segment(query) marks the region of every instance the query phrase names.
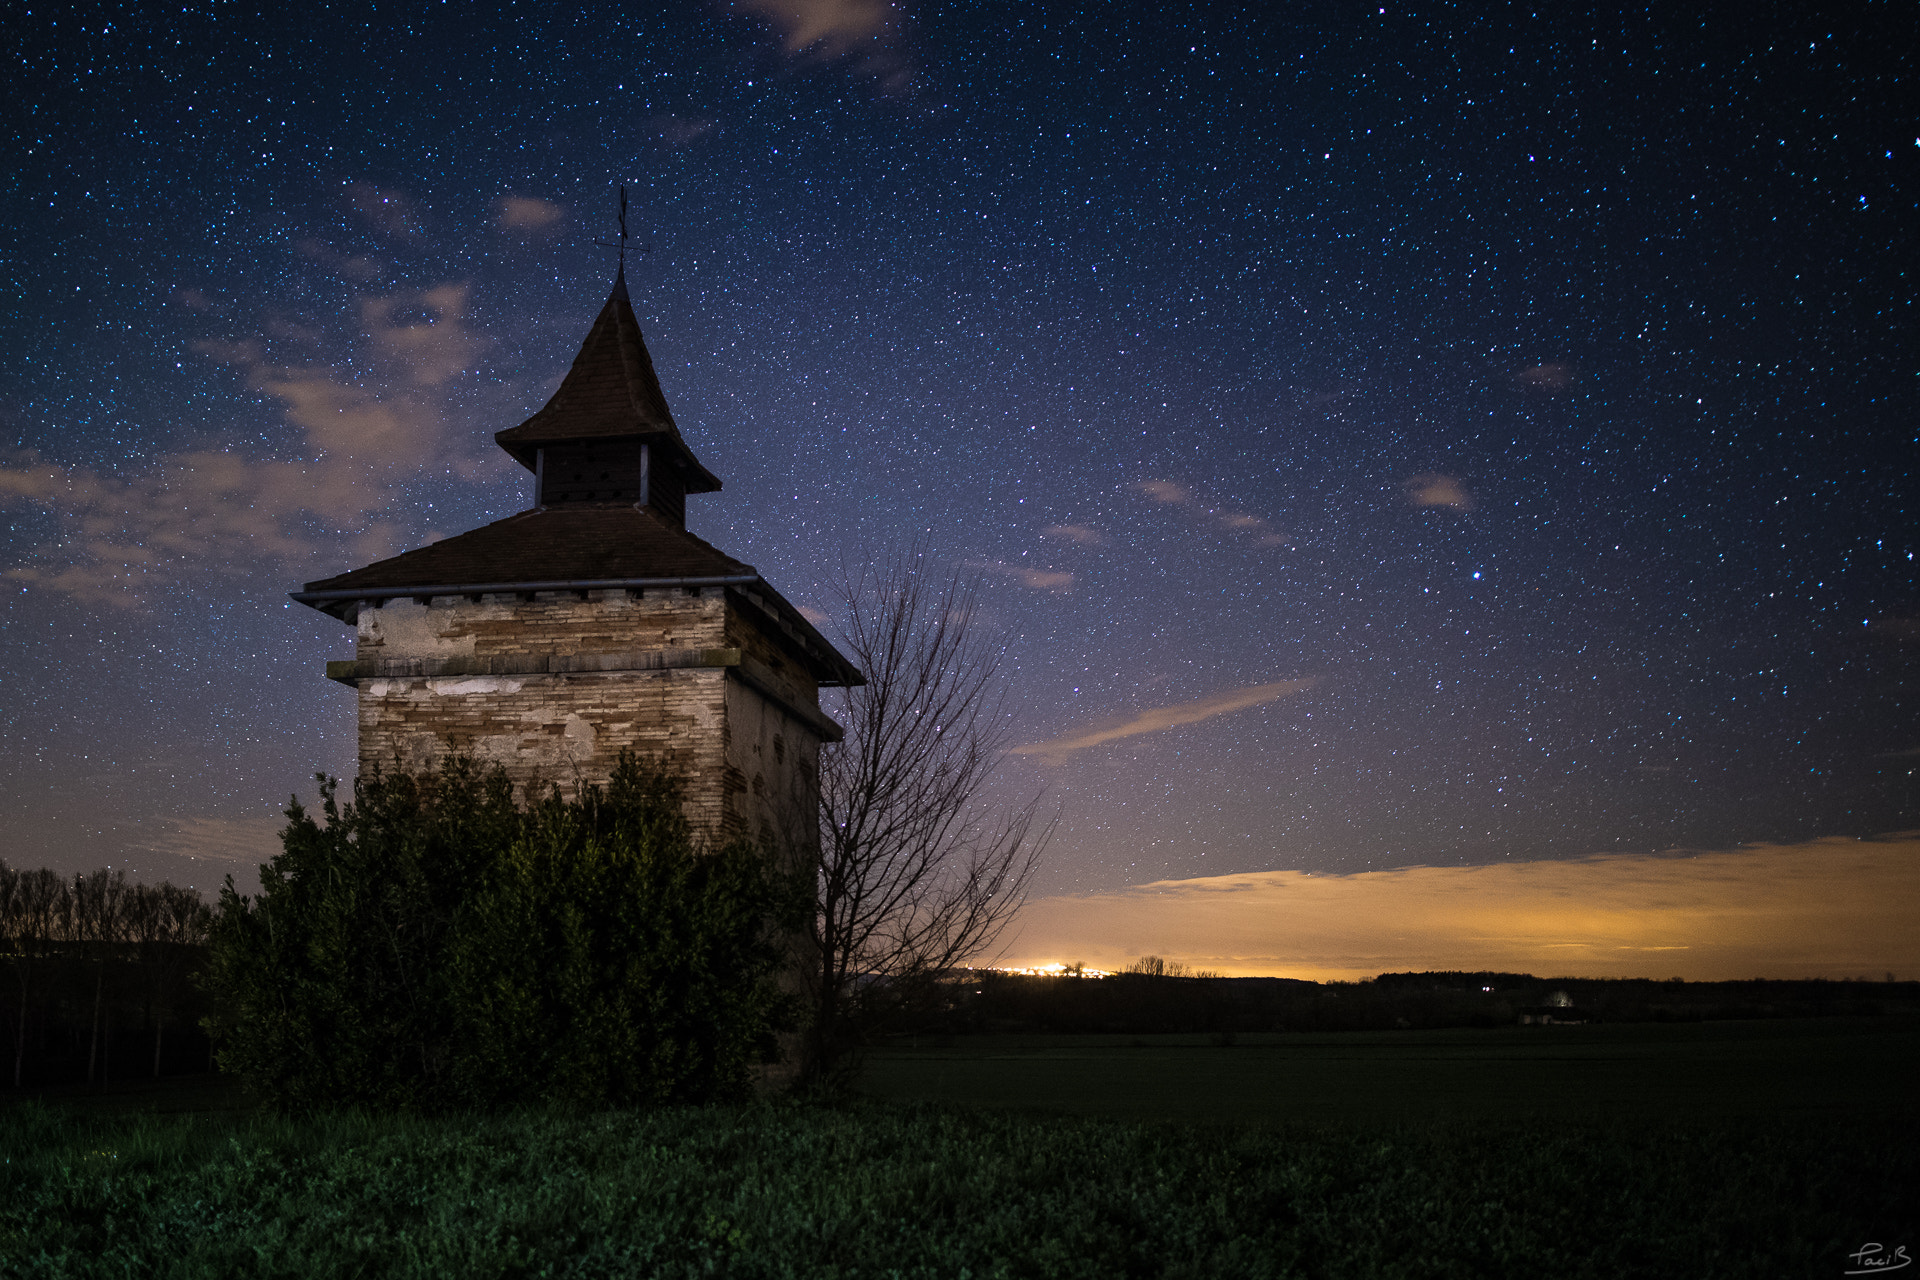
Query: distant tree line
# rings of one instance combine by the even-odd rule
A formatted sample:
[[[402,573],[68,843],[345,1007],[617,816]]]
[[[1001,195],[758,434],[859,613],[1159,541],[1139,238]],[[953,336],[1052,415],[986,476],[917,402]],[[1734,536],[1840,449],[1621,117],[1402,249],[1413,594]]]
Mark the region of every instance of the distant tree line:
[[[1584,1020],[1599,1022],[1697,1021],[1739,1018],[1862,1016],[1920,1012],[1920,983],[1891,981],[1765,980],[1702,983],[1673,980],[1544,978],[1524,974],[1463,972],[1386,974],[1365,981],[1324,983],[1278,978],[1234,978],[1190,974],[1173,963],[1147,956],[1126,971],[1102,977],[1005,973],[989,970],[958,970],[949,974],[938,998],[898,1025],[910,1034],[1003,1033],[1209,1034],[1223,1039],[1254,1032],[1425,1029],[1516,1025],[1523,1013],[1563,996]]]
[[[0,961],[7,970],[0,1011],[7,1052],[5,1072],[14,1088],[77,1080],[103,1083],[110,1075],[123,1077],[208,1068],[208,1042],[198,1023],[207,1010],[193,979],[206,959],[211,909],[196,891],[166,883],[150,885],[129,882],[123,871],[107,869],[65,877],[46,869],[15,869],[0,861]]]

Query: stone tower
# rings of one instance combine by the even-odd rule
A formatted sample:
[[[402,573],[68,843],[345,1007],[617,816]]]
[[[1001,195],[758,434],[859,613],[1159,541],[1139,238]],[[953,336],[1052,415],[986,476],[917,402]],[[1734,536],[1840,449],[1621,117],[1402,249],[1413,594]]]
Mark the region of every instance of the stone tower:
[[[518,787],[604,782],[626,747],[662,762],[683,784],[689,820],[710,841],[814,837],[819,744],[840,739],[841,729],[819,709],[819,688],[862,684],[861,673],[755,571],[685,530],[686,497],[722,487],[686,445],[668,409],[621,275],[561,386],[540,412],[494,439],[534,475],[534,505],[513,517],[308,585],[291,598],[357,626],[355,657],[327,664],[327,676],[357,689],[359,768],[430,768],[451,751],[504,767]]]

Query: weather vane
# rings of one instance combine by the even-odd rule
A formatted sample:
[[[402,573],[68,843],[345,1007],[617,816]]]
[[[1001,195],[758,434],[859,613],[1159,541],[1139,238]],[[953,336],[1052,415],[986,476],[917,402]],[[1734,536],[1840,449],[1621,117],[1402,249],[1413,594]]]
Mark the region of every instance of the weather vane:
[[[627,188],[625,184],[620,184],[618,188],[618,228],[619,238],[617,243],[595,240],[595,244],[602,247],[615,247],[618,251],[618,265],[619,273],[624,276],[625,257],[629,235],[627,221],[628,203]],[[644,253],[648,251],[646,247],[638,247],[635,252]]]

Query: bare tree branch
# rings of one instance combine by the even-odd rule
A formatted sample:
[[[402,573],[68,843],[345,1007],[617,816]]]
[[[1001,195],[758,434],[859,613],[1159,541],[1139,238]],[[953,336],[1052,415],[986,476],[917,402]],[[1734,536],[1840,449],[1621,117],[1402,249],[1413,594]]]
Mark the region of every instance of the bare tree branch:
[[[995,813],[985,806],[985,789],[1008,741],[1004,701],[997,679],[998,654],[976,628],[978,581],[956,576],[929,581],[925,546],[917,544],[895,559],[844,578],[835,586],[846,616],[839,642],[868,680],[845,694],[846,741],[822,750],[816,909],[809,962],[813,1020],[807,1070],[819,1082],[844,1063],[850,1038],[938,975],[992,948],[1020,906],[1053,824],[1038,822],[1039,797]]]

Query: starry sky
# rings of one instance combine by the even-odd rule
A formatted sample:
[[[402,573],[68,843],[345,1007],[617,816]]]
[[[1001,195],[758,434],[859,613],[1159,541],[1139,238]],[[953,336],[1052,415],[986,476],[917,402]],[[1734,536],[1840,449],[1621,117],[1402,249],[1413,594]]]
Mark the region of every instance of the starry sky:
[[[320,674],[351,634],[286,591],[527,506],[531,479],[491,443],[551,394],[612,283],[615,188],[630,187],[633,299],[679,426],[725,491],[690,501],[689,526],[809,609],[830,610],[829,572],[925,536],[944,566],[981,576],[1013,715],[1004,794],[1044,789],[1062,824],[1037,888],[1057,898],[1161,881],[1284,871],[1331,875],[1827,842],[1918,828],[1915,252],[1917,126],[1910,9],[1844,2],[1819,15],[1728,4],[1603,13],[1521,5],[1062,6],[811,0],[269,6],[195,0],[175,6],[18,6],[8,14],[0,425],[1,858],[73,869],[109,863],[204,886],[269,851],[285,797],[353,764],[352,695]]]

